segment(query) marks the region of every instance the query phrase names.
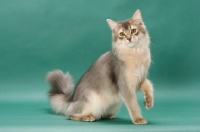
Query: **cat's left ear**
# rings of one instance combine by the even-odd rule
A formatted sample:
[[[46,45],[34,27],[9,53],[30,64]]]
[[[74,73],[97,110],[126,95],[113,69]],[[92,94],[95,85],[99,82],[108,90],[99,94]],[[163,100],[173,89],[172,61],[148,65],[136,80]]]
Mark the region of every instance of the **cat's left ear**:
[[[142,18],[141,13],[139,9],[138,8],[134,14],[133,14],[132,18],[133,22],[135,22],[139,24],[140,23],[142,23]]]
[[[106,20],[108,24],[111,29],[112,30],[116,28],[118,24],[118,23],[110,19],[108,19]]]

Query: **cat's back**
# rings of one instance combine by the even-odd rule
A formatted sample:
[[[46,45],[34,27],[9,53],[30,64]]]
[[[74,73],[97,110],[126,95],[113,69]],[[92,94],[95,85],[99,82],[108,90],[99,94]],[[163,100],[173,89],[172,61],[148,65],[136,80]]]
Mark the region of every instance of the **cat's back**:
[[[103,54],[98,58],[97,59],[85,73],[81,78],[77,84],[77,88],[80,87],[84,87],[81,85],[86,85],[86,84],[90,86],[91,85],[101,85],[98,83],[102,83],[102,82],[107,80],[110,75],[108,74],[111,74],[113,68],[112,67],[112,62],[113,56],[111,51],[109,51]]]
[[[74,98],[73,100],[75,101],[81,98],[83,98],[87,95],[84,93],[90,93],[96,91],[94,92],[100,93],[105,90],[104,88],[110,87],[112,84],[112,76],[113,72],[112,63],[112,58],[113,56],[111,51],[109,51],[103,54],[94,62],[90,68],[86,71],[78,82],[76,86],[76,91],[74,94]],[[110,89],[111,91],[115,89]]]
[[[108,65],[110,65],[110,64],[112,60],[112,58],[113,56],[111,51],[109,51],[105,53],[100,56],[94,64],[96,66],[98,66],[102,68]]]
[[[103,78],[107,78],[108,74],[110,74],[110,71],[111,73],[113,69],[112,66],[113,55],[111,51],[109,51],[105,53],[100,56],[93,64],[88,70],[86,73],[87,74],[89,74],[96,77],[97,78],[101,80],[103,80]]]

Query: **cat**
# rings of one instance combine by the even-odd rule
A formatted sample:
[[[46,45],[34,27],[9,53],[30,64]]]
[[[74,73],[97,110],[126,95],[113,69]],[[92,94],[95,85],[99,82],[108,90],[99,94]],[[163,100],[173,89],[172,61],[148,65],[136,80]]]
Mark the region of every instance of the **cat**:
[[[153,105],[153,88],[152,84],[146,77],[151,60],[149,47],[150,43],[150,38],[147,31],[143,21],[140,10],[136,10],[136,11],[131,18],[125,21],[120,22],[116,22],[110,19],[107,19],[107,23],[112,31],[112,50],[107,52],[99,57],[92,65],[83,75],[76,85],[75,87],[71,76],[68,72],[65,74],[60,70],[55,70],[47,74],[47,80],[50,84],[51,88],[49,92],[50,104],[53,110],[56,113],[64,114],[69,118],[73,120],[89,121],[93,121],[98,120],[104,118],[113,119],[118,111],[122,102],[124,102],[128,110],[133,123],[136,124],[146,124],[148,123],[146,119],[142,117],[141,113],[140,108],[137,101],[136,92],[138,89],[144,93],[144,104],[147,109],[150,109]]]

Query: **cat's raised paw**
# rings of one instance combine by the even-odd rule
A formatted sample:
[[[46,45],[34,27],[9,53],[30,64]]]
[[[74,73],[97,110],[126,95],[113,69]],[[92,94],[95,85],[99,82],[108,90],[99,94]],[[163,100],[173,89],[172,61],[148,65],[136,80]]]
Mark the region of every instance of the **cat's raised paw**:
[[[145,108],[149,110],[149,109],[153,107],[153,98],[150,96],[146,96],[145,99],[144,104]]]
[[[139,125],[144,125],[148,123],[145,118],[136,118],[136,121],[135,119],[134,124]]]

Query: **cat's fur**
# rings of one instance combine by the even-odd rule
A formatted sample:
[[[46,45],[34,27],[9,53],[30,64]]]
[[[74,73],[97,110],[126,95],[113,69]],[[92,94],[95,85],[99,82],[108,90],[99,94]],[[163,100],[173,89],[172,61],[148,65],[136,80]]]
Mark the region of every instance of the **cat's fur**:
[[[51,84],[50,96],[50,103],[53,110],[57,113],[64,114],[71,119],[76,120],[89,121],[93,121],[98,120],[102,118],[114,118],[123,100],[128,110],[133,123],[138,124],[146,124],[147,122],[142,116],[140,110],[137,100],[136,94],[136,90],[141,90],[144,94],[145,99],[144,104],[147,109],[150,109],[153,105],[153,88],[151,83],[146,77],[151,60],[150,56],[150,52],[149,48],[150,40],[148,33],[144,24],[142,20],[141,14],[139,10],[137,10],[131,19],[121,22],[116,22],[112,20],[107,19],[108,24],[112,31],[112,36],[113,40],[112,45],[112,51],[107,52],[99,57],[83,76],[81,78],[74,88],[74,85],[71,77],[69,73],[63,74],[63,72],[59,70],[56,70],[48,73],[47,77],[47,81]]]

